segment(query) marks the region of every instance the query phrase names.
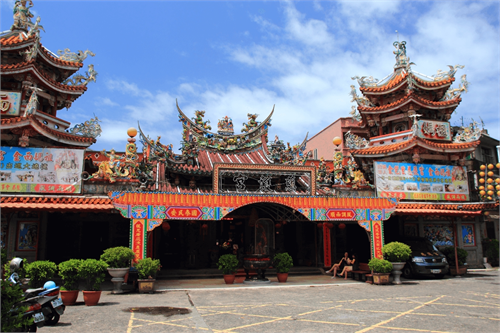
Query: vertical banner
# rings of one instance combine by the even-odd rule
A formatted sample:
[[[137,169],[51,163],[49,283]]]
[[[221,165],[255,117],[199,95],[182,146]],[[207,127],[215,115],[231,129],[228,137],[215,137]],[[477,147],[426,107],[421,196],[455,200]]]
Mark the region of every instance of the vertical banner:
[[[323,234],[324,254],[324,266],[330,268],[332,264],[331,261],[331,243],[330,230],[326,225],[326,223],[323,223]]]
[[[146,252],[146,234],[147,236],[146,226],[147,220],[141,219],[133,219],[131,229],[131,247],[135,254],[134,264],[139,260],[145,258]]]
[[[382,221],[371,221],[372,229],[371,227],[371,232],[372,254],[374,258],[377,258],[382,259],[383,257],[382,251],[383,243],[383,238]]]

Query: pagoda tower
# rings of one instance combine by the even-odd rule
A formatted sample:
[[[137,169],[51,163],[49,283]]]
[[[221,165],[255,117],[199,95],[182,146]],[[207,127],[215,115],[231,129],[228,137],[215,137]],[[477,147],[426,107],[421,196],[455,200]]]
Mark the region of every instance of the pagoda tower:
[[[450,66],[448,71],[438,70],[436,74],[429,76],[414,71],[410,66],[414,65],[406,54],[406,41],[394,42],[396,62],[393,72],[381,80],[365,76],[351,78],[359,83],[359,89],[362,95],[358,96],[355,86],[351,86],[352,102],[357,102],[357,109],[352,112],[353,118],[358,119],[366,132],[366,138],[349,133],[345,137],[345,143],[351,150],[351,154],[363,169],[367,179],[374,180],[374,161],[380,161],[457,165],[464,166],[467,155],[474,151],[479,142],[480,131],[475,123],[458,133],[454,133],[449,122],[451,116],[460,103],[462,93],[467,92],[468,84],[465,73],[462,77],[458,88],[453,88],[456,71],[465,67],[460,65]]]
[[[52,147],[87,148],[96,141],[95,137],[101,133],[97,118],[71,129],[69,122],[57,117],[57,112],[63,108],[70,108],[73,102],[87,90],[87,84],[91,81],[95,82],[97,73],[94,69],[93,65],[89,65],[85,74],[76,73],[83,67],[83,61],[88,55],[95,56],[91,51],[71,53],[69,49],[58,51],[59,57],[41,44],[41,30],[45,31],[38,16],[34,21],[30,9],[33,5],[31,1],[16,1],[14,8],[14,22],[10,29],[0,35],[1,55],[1,114],[2,118],[0,128],[2,133],[1,140],[2,146],[38,147]]]

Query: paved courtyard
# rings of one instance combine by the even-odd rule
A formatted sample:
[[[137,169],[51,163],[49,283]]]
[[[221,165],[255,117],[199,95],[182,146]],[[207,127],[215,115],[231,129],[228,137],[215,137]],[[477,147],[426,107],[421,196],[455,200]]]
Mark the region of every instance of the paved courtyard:
[[[43,327],[39,332],[122,332],[133,333],[158,332],[374,332],[500,332],[500,281],[499,270],[491,271],[477,271],[460,278],[406,280],[403,285],[375,286],[350,280],[332,279],[328,276],[302,277],[293,277],[285,285],[275,282],[262,287],[256,287],[239,284],[226,288],[221,279],[187,281],[196,286],[189,289],[175,288],[169,280],[161,281],[160,285],[171,285],[170,289],[154,294],[131,294],[113,295],[107,291],[103,292],[99,306],[85,307],[81,294],[78,304],[67,308],[58,325],[54,327]],[[308,285],[305,281],[309,279],[317,282]]]

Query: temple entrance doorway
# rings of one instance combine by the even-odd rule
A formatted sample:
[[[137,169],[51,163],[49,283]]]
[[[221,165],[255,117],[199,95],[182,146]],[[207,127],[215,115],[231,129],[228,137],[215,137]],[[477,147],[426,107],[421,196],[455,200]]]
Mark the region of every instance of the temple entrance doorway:
[[[345,252],[348,252],[350,257],[355,254],[359,262],[368,263],[371,257],[370,241],[370,237],[367,231],[356,223],[337,223],[331,231],[332,239],[332,263],[339,262]],[[342,224],[342,227],[338,227]]]

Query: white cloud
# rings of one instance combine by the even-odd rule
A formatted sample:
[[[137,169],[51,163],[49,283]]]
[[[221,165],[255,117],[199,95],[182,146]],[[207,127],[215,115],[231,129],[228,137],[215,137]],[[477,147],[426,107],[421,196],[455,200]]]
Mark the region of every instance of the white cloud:
[[[110,98],[106,97],[98,97],[96,100],[95,105],[98,106],[109,106],[113,107],[115,106],[119,106],[119,104],[115,102],[113,102]]]

